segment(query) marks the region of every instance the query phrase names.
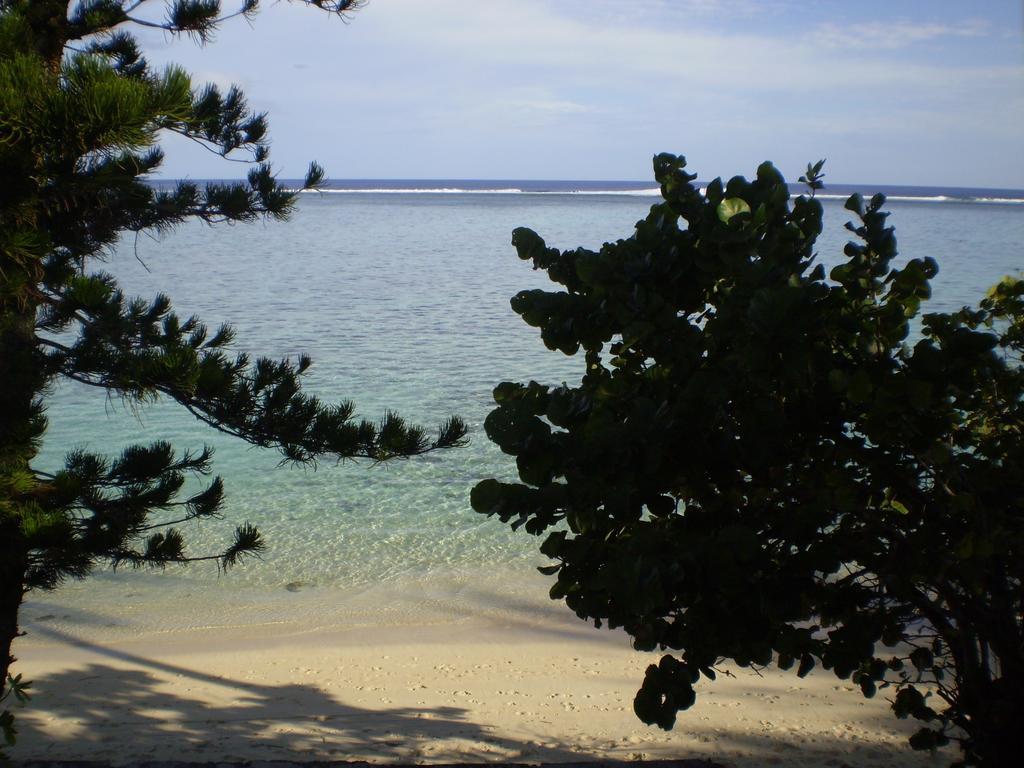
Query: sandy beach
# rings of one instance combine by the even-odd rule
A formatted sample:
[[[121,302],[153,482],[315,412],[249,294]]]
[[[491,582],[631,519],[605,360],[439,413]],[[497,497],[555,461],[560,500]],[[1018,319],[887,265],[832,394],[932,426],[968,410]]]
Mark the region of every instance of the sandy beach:
[[[904,743],[915,724],[893,719],[883,693],[869,702],[847,682],[821,671],[803,680],[790,673],[733,669],[733,675],[701,686],[696,707],[682,714],[671,733],[641,724],[630,707],[644,668],[658,656],[634,652],[622,633],[596,630],[573,617],[564,606],[544,601],[545,581],[538,577],[524,596],[484,610],[481,596],[458,591],[442,602],[434,585],[432,609],[394,615],[382,607],[427,602],[427,587],[364,591],[348,598],[346,620],[338,622],[321,594],[294,595],[296,606],[322,604],[322,621],[284,621],[107,634],[52,614],[31,619],[35,606],[26,607],[28,635],[18,641],[16,671],[35,682],[32,705],[18,713],[21,732],[14,759],[179,760],[195,761],[292,760],[357,760],[424,763],[500,761],[533,762],[708,758],[729,766],[927,766],[948,764],[950,755],[914,755]]]

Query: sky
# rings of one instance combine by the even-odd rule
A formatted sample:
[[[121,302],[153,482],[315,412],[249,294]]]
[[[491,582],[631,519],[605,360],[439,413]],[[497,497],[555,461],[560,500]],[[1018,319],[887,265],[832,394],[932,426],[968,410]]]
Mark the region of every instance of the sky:
[[[330,178],[643,180],[651,178],[651,156],[664,151],[683,154],[701,179],[753,173],[760,161],[771,160],[793,181],[810,162],[825,157],[829,182],[859,184],[1024,188],[1024,3],[1020,0],[621,0],[372,0],[346,22],[303,4],[267,1],[251,24],[242,19],[226,22],[207,46],[157,33],[142,34],[151,63],[180,63],[195,80],[242,86],[253,108],[270,113],[273,167],[284,178],[302,176],[310,159],[321,162]],[[172,137],[162,177],[211,178],[241,175],[245,169]]]

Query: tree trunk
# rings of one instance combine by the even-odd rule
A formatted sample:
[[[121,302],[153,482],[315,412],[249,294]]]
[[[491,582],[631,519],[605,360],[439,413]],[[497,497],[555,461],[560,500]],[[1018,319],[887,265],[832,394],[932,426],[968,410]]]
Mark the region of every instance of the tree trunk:
[[[8,671],[12,661],[11,646],[18,633],[18,613],[26,588],[29,555],[24,528],[25,513],[32,510],[36,479],[30,465],[45,427],[41,407],[37,401],[44,382],[44,376],[35,338],[36,305],[32,298],[38,264],[20,262],[0,253],[0,339],[0,477],[0,694],[5,693]]]
[[[18,613],[24,594],[24,581],[26,560],[24,552],[13,552],[5,544],[0,551],[0,697],[5,693],[9,669],[15,660],[11,652],[13,641],[19,635],[18,620]],[[0,535],[6,543],[12,540],[6,537],[6,526],[1,526]]]
[[[46,228],[40,225],[40,189],[47,181],[41,177],[45,157],[33,140],[23,140],[8,148],[0,172],[4,188],[0,193],[0,226],[8,236],[0,253],[0,695],[6,692],[7,674],[12,663],[11,646],[18,633],[18,613],[28,585],[30,554],[25,529],[26,514],[35,511],[33,498],[39,485],[31,465],[46,427],[40,396],[48,379],[36,339],[36,319],[43,271],[42,260],[52,247]],[[68,34],[67,0],[41,0],[27,4],[25,18],[32,30],[31,43],[55,76],[59,71]]]
[[[993,768],[1017,764],[1020,758],[1020,740],[1024,725],[1024,679],[1006,674],[988,685],[976,710],[970,713],[973,727],[969,731],[970,747],[968,751],[975,759],[977,765]]]

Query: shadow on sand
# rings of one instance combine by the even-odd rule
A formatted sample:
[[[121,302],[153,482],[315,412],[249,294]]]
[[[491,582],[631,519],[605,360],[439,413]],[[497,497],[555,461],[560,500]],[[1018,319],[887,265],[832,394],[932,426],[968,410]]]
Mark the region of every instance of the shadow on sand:
[[[11,756],[18,762],[89,759],[116,763],[156,761],[207,762],[372,760],[378,763],[550,763],[611,762],[581,745],[499,735],[490,726],[473,721],[471,711],[455,706],[391,706],[367,708],[343,702],[316,684],[269,684],[228,678],[122,650],[93,644],[56,630],[35,626],[32,632],[87,651],[99,660],[50,675],[35,675],[35,702],[18,715],[19,741]],[[727,723],[707,724],[682,716],[676,732],[716,743],[714,754],[724,765],[771,765],[940,766],[949,763],[950,753],[928,759],[907,749],[818,733],[815,738],[791,738],[795,734],[732,732]],[[713,768],[718,763],[685,759],[650,763],[665,768]],[[871,718],[860,723],[862,735],[892,725],[887,720]]]
[[[340,760],[372,757],[379,761],[403,762],[436,760],[457,751],[467,761],[528,760],[544,762],[576,762],[587,759],[585,752],[498,737],[486,727],[468,720],[466,709],[450,706],[367,709],[343,703],[314,684],[272,685],[225,678],[113,648],[104,648],[51,629],[37,628],[32,631],[132,666],[95,663],[50,675],[39,676],[33,681],[34,705],[18,714],[19,743],[12,757],[19,760],[62,759],[88,754],[99,760],[214,760],[230,753],[236,760]],[[194,698],[167,690],[166,678],[184,678],[204,690]],[[55,718],[69,723],[55,739],[55,729],[43,722]],[[219,695],[211,702],[211,685]]]

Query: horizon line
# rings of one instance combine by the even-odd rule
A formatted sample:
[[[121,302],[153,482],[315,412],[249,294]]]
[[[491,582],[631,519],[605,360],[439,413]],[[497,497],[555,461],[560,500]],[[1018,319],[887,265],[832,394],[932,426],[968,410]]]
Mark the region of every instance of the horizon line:
[[[353,182],[467,182],[478,183],[517,182],[540,183],[584,183],[588,184],[609,183],[648,184],[651,189],[659,186],[655,179],[613,179],[609,178],[593,179],[558,178],[511,178],[489,177],[484,178],[454,177],[325,177],[324,183]],[[945,190],[986,190],[1024,193],[1024,187],[941,185],[931,184],[840,182],[825,183],[824,190],[830,187],[861,187],[865,188],[886,187]],[[148,178],[143,181],[168,182],[190,181],[195,182],[224,182],[245,181],[245,177],[192,177],[188,175],[176,177],[169,176]],[[303,177],[277,177],[278,182],[301,182]],[[702,186],[715,179],[698,179],[694,181]],[[804,186],[800,181],[786,181],[787,186]],[[726,177],[714,177],[727,181]]]

